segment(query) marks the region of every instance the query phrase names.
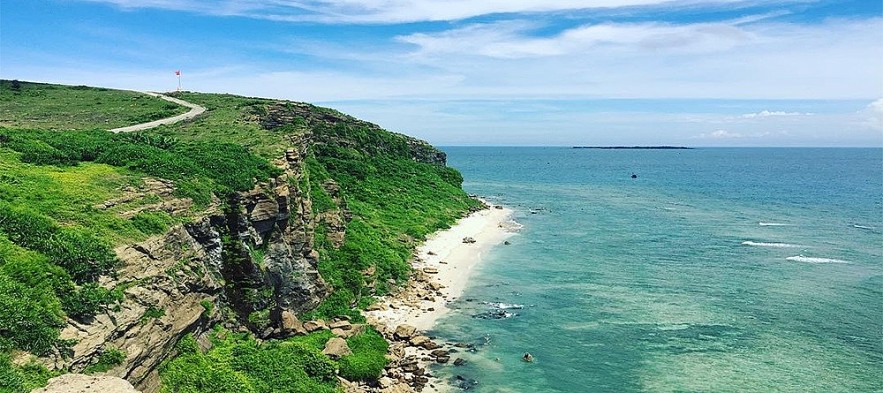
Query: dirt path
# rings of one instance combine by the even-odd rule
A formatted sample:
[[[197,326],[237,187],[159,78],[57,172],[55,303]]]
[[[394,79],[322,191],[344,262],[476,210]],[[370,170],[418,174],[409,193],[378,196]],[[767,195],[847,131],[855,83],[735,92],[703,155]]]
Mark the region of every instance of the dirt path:
[[[145,94],[156,97],[190,108],[189,112],[183,114],[144,123],[112,129],[109,131],[116,133],[139,131],[148,129],[163,125],[176,123],[185,120],[191,119],[205,112],[206,108],[199,105],[193,104],[182,100],[156,93],[150,92],[142,92]]]

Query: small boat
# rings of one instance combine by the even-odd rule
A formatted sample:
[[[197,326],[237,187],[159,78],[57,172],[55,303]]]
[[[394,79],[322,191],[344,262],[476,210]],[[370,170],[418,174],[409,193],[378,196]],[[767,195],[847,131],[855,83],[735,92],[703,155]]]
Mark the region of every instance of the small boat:
[[[637,177],[637,175],[633,173],[632,175],[631,173],[631,178],[634,179],[638,178]]]

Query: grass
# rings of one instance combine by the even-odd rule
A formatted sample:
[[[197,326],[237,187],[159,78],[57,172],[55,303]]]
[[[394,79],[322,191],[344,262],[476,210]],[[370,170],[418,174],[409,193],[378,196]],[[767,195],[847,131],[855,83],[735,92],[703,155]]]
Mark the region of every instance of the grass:
[[[291,145],[289,137],[286,133],[269,131],[262,128],[256,120],[256,113],[278,100],[252,98],[222,94],[213,94],[186,92],[178,92],[171,95],[189,102],[204,106],[207,110],[206,114],[197,118],[192,121],[165,126],[157,129],[158,134],[171,135],[184,141],[204,142],[209,141],[223,141],[240,145],[259,156],[268,159],[276,159],[281,157],[287,147]]]
[[[256,182],[280,174],[267,160],[280,158],[295,138],[309,132],[311,143],[304,177],[297,185],[312,198],[314,214],[346,208],[353,215],[340,248],[326,240],[324,223],[317,223],[315,248],[320,252],[319,271],[335,290],[308,318],[347,315],[360,322],[360,307],[391,289],[387,280],[400,283],[407,279],[414,247],[430,233],[446,227],[480,204],[463,193],[458,171],[414,160],[411,139],[371,127],[324,108],[312,107],[313,112],[334,114],[343,122],[333,125],[301,119],[275,130],[262,130],[259,120],[278,101],[225,95],[182,92],[173,95],[209,109],[197,119],[134,134],[112,134],[101,130],[170,115],[166,102],[115,90],[22,83],[15,89],[5,80],[0,91],[0,317],[0,362],[0,384],[5,377],[24,387],[24,369],[3,365],[9,350],[20,349],[43,354],[63,344],[56,339],[64,316],[88,316],[121,299],[121,292],[99,287],[95,278],[112,270],[114,260],[105,258],[113,245],[140,240],[191,218],[196,211],[177,217],[143,208],[161,202],[164,197],[147,193],[106,208],[104,202],[126,196],[143,186],[146,176],[174,181],[176,197],[188,197],[202,207],[213,199],[253,188]],[[282,341],[257,342],[252,336],[217,330],[211,350],[201,352],[191,336],[180,341],[178,356],[165,362],[160,372],[165,392],[339,392],[336,373],[354,380],[376,380],[386,362],[387,343],[373,330],[347,340],[354,353],[335,362],[320,353],[331,333],[323,332]],[[236,241],[225,234],[225,265],[236,265],[234,258],[262,259],[266,250]],[[242,288],[244,299],[262,304],[273,298],[272,289]],[[242,317],[247,324],[264,327],[271,323],[268,306]],[[91,370],[110,368],[125,354],[107,351]],[[330,181],[340,186],[340,198],[332,198],[322,187]],[[142,318],[145,322],[164,315],[161,309],[149,309]],[[204,302],[205,315],[211,315],[215,304]],[[221,311],[231,304],[218,303]]]
[[[212,340],[213,347],[205,353],[201,352],[191,336],[184,337],[178,345],[179,355],[164,365],[159,371],[163,383],[162,392],[214,393],[221,392],[268,393],[272,392],[289,393],[338,393],[336,374],[337,365],[313,345],[307,343],[305,339],[282,341],[272,340],[258,344],[250,334],[239,334],[217,329]]]
[[[188,112],[188,108],[137,92],[78,86],[67,86],[25,82],[18,82],[17,88],[14,81],[0,80],[0,127],[31,129],[64,130],[109,129],[151,121]]]

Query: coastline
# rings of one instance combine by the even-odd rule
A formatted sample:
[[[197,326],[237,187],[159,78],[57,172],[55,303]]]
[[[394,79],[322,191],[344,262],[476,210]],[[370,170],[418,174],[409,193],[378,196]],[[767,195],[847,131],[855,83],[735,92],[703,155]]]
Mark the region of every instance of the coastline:
[[[400,340],[391,344],[392,353],[397,353],[399,358],[415,357],[420,367],[425,369],[439,358],[430,354],[433,349],[443,347],[430,344],[427,348],[412,344],[395,333],[398,327],[405,325],[417,328],[412,337],[416,337],[432,329],[437,321],[451,310],[446,305],[461,296],[467,287],[468,279],[477,265],[481,263],[485,254],[494,247],[502,244],[518,230],[519,226],[510,219],[514,210],[501,206],[488,204],[488,208],[473,213],[461,219],[450,228],[434,233],[416,250],[416,256],[412,263],[414,273],[406,286],[397,292],[381,299],[365,313],[370,324],[386,332],[387,337]],[[421,392],[447,392],[448,385],[426,374],[429,380]]]

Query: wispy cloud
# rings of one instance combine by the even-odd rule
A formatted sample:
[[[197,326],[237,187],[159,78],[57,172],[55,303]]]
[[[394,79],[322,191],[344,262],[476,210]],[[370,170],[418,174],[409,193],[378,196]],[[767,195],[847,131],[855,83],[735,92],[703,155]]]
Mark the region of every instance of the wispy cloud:
[[[691,6],[697,4],[725,4],[742,3],[753,4],[757,0],[717,0],[701,2],[697,0],[597,0],[589,2],[582,0],[452,0],[443,1],[429,0],[235,0],[203,1],[199,0],[80,0],[111,4],[124,8],[156,8],[216,15],[236,16],[283,21],[300,22],[304,21],[326,23],[366,23],[379,24],[430,21],[453,21],[494,14],[533,13],[647,6]],[[776,3],[787,3],[791,1],[780,0]]]
[[[745,138],[744,134],[732,132],[725,130],[720,129],[709,133],[704,133],[699,135],[698,138],[707,139],[730,139]]]
[[[814,113],[802,112],[773,111],[764,110],[759,112],[753,113],[744,114],[739,117],[749,119],[757,118],[780,117],[810,116]]]

